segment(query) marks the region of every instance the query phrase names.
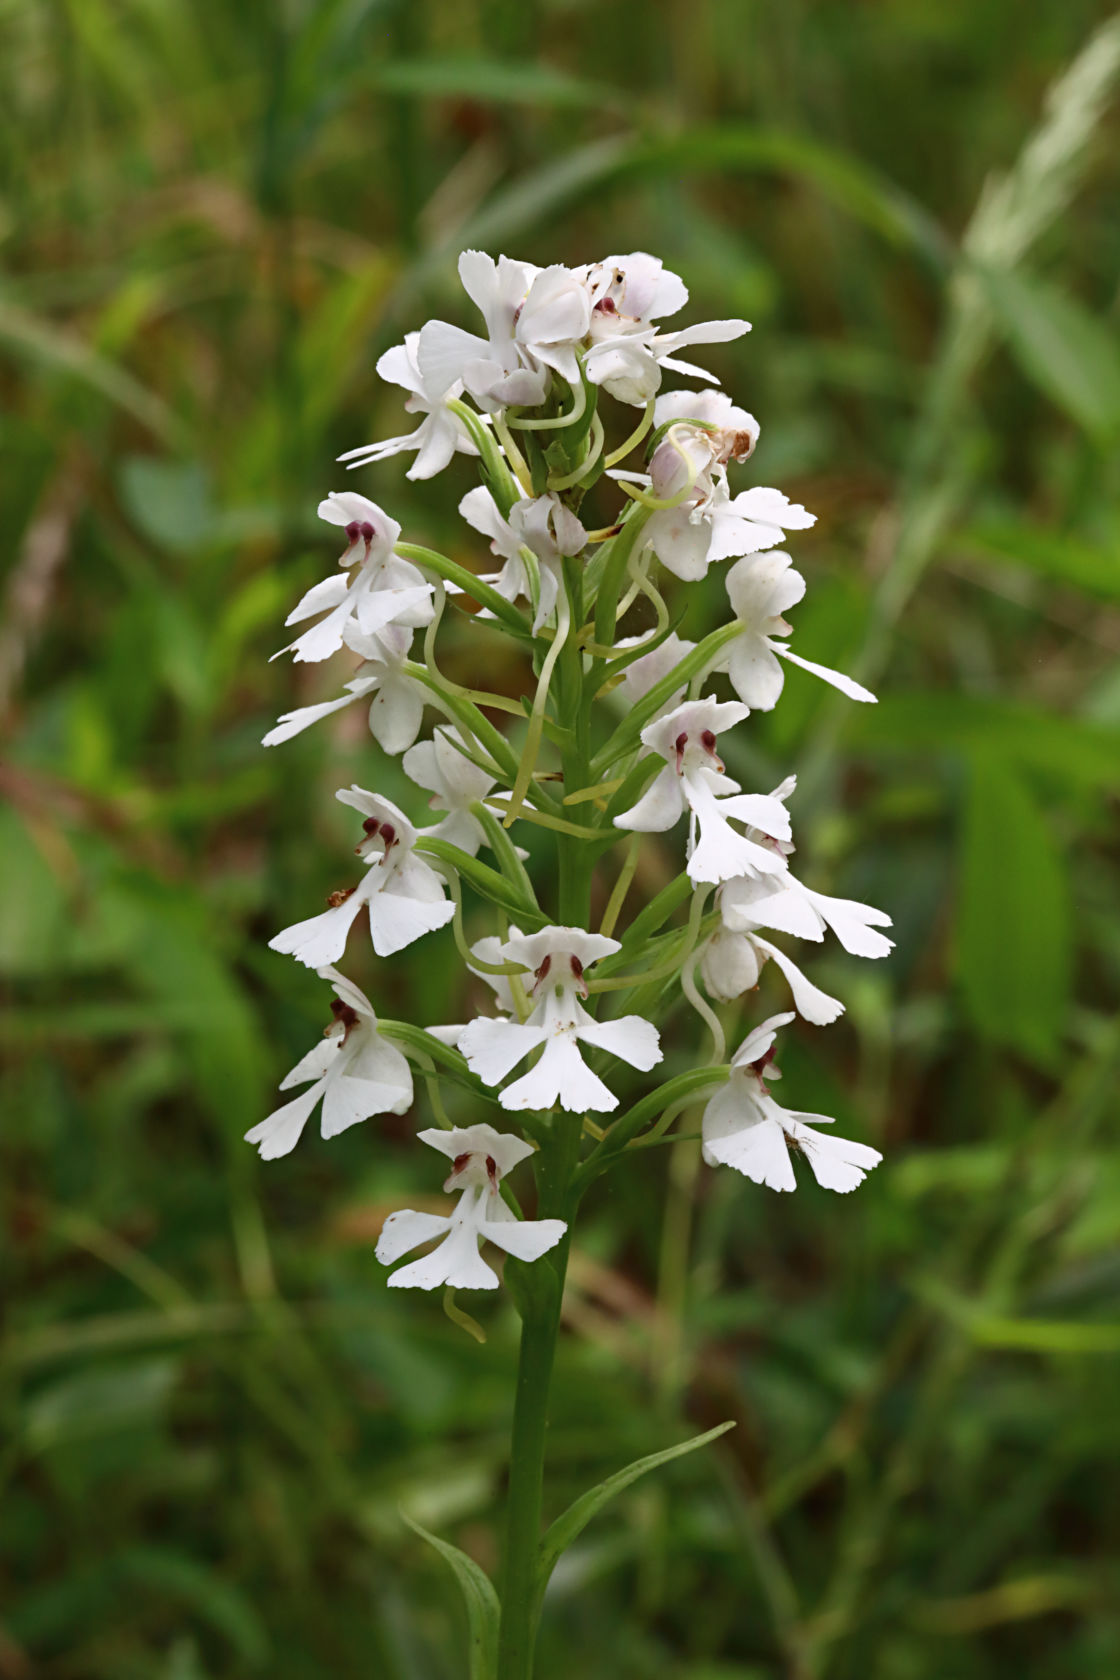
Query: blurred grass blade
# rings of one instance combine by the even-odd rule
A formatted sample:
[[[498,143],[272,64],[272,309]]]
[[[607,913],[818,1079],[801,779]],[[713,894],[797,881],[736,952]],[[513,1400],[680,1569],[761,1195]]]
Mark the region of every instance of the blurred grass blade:
[[[529,61],[500,60],[478,56],[458,55],[445,57],[434,56],[393,61],[374,70],[372,79],[376,87],[386,92],[427,97],[460,97],[482,102],[504,102],[559,107],[590,107],[601,110],[622,110],[630,103],[618,88],[569,75],[546,64]]]
[[[978,751],[971,766],[961,838],[960,883],[956,927],[956,967],[966,1004],[979,1030],[994,1041],[1010,1045],[1034,1060],[1049,1060],[1055,1049],[1068,1002],[1070,982],[1070,940],[1068,887],[1064,866],[1030,791],[1002,757]]]
[[[130,375],[91,348],[73,333],[8,302],[0,301],[0,341],[19,356],[57,372],[68,374],[89,386],[132,415],[150,431],[172,446],[181,443],[181,428],[172,411]]]
[[[1062,585],[1111,601],[1120,601],[1120,554],[1063,532],[1046,529],[1025,521],[992,519],[970,525],[958,533],[954,542],[970,553],[1011,563]]]
[[[733,1419],[710,1430],[667,1449],[640,1458],[580,1496],[565,1512],[552,1523],[541,1540],[538,1564],[538,1592],[542,1597],[557,1561],[588,1524],[609,1501],[650,1471],[706,1446],[736,1426]]]
[[[783,174],[816,187],[832,203],[895,245],[915,248],[938,269],[944,269],[952,256],[949,244],[934,220],[912,198],[851,155],[791,133],[732,125],[690,130],[681,135],[653,139],[615,138],[591,143],[519,178],[498,195],[463,230],[463,241],[486,247],[532,227],[593,188],[620,187],[630,181],[693,173],[730,174],[743,172]]]
[[[1073,298],[1022,271],[987,268],[979,271],[981,282],[994,315],[1025,375],[1084,429],[1104,440],[1120,431],[1120,352],[1115,335]]]
[[[492,1583],[477,1563],[457,1547],[433,1534],[402,1511],[402,1517],[409,1527],[437,1551],[445,1560],[453,1572],[461,1590],[467,1614],[470,1662],[469,1673],[470,1680],[493,1680],[496,1673],[498,1631],[500,1615],[499,1601]]]

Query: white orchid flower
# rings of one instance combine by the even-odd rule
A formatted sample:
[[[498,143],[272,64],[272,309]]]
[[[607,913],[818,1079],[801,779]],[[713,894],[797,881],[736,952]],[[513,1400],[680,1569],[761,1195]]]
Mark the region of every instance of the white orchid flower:
[[[484,1122],[464,1128],[422,1130],[417,1136],[452,1160],[452,1170],[443,1187],[445,1191],[462,1191],[454,1213],[446,1217],[406,1208],[387,1216],[374,1253],[386,1266],[437,1235],[444,1239],[433,1252],[391,1274],[389,1287],[496,1289],[499,1277],[481,1257],[478,1246],[485,1239],[525,1262],[537,1259],[559,1243],[568,1228],[561,1219],[518,1220],[500,1193],[500,1179],[532,1152],[532,1146],[514,1135],[500,1133]]]
[[[590,346],[585,363],[586,376],[621,401],[632,405],[646,404],[659,390],[663,368],[712,379],[706,371],[675,359],[675,351],[690,344],[729,341],[750,330],[749,323],[738,319],[701,323],[678,332],[660,333],[654,324],[660,317],[676,313],[688,301],[688,293],[678,276],[664,269],[660,261],[646,253],[634,253],[609,258],[584,270],[591,300]]]
[[[527,1021],[478,1017],[468,1024],[458,1043],[472,1070],[493,1087],[538,1046],[545,1051],[536,1066],[500,1094],[500,1104],[507,1109],[548,1109],[557,1104],[572,1112],[615,1109],[618,1099],[584,1062],[578,1048],[580,1041],[607,1051],[646,1072],[662,1058],[657,1029],[636,1015],[599,1023],[583,1010],[578,998],[588,995],[583,973],[591,963],[620,949],[617,941],[574,928],[546,927],[536,934],[510,937],[499,948],[500,960],[523,963],[533,976],[527,987],[533,1006]]]
[[[461,394],[461,385],[458,381],[448,388],[434,389],[422,372],[418,358],[419,331],[407,333],[404,343],[390,348],[377,360],[376,369],[381,378],[401,387],[409,393],[404,405],[407,412],[424,414],[425,418],[413,432],[350,450],[338,458],[352,468],[381,461],[402,452],[413,450],[417,456],[406,476],[411,480],[427,480],[440,472],[448,465],[455,451],[477,456],[477,449],[466,433],[460,421],[446,406],[447,399]]]
[[[275,656],[291,651],[296,661],[321,662],[343,646],[347,629],[355,624],[365,635],[374,635],[391,624],[424,625],[431,621],[433,588],[413,565],[393,554],[402,528],[371,501],[355,492],[336,492],[319,503],[318,516],[345,529],[348,544],[338,563],[343,572],[358,565],[352,576],[334,574],[309,589],[284,621],[290,626],[322,612],[326,615]]]
[[[623,256],[615,255],[586,266],[581,272],[588,289],[592,311],[592,338],[596,340],[630,330],[642,330],[664,317],[678,313],[688,301],[689,292],[681,278],[665,268],[661,260],[644,251]]]
[[[729,1080],[706,1105],[702,1121],[703,1155],[709,1165],[726,1164],[755,1182],[783,1192],[797,1188],[789,1151],[803,1154],[821,1186],[843,1193],[853,1190],[882,1158],[880,1151],[856,1142],[822,1134],[813,1127],[834,1124],[832,1117],[783,1109],[767,1091],[766,1081],[780,1076],[772,1061],[776,1030],[795,1018],[789,1012],[772,1017],[749,1034],[732,1059]]]
[[[482,800],[494,785],[494,779],[464,755],[455,732],[447,726],[438,726],[431,741],[419,742],[404,753],[402,768],[413,783],[431,792],[430,807],[449,814],[427,833],[445,840],[473,856],[487,843],[484,829],[470,809],[472,803]]]
[[[269,942],[270,948],[317,969],[337,961],[343,953],[350,930],[363,906],[367,907],[373,946],[378,957],[390,956],[452,920],[455,906],[447,900],[441,875],[412,850],[419,833],[392,802],[354,786],[338,790],[335,797],[363,814],[366,838],[355,850],[367,865],[364,877],[355,889],[332,895],[331,908],[319,915],[286,928]]]
[[[853,700],[875,704],[876,696],[848,676],[794,654],[786,642],[774,638],[791,635],[793,627],[785,621],[783,614],[804,597],[806,584],[802,575],[794,569],[789,555],[779,550],[741,558],[726,576],[727,593],[740,627],[740,634],[726,647],[718,668],[726,669],[733,686],[743,702],[756,711],[773,709],[785,685],[781,660],[786,660],[823,679]]]
[[[777,490],[757,486],[732,497],[727,485],[726,463],[747,460],[760,433],[756,420],[720,392],[674,392],[658,399],[655,409],[655,425],[672,424],[651,458],[649,474],[642,477],[660,500],[682,497],[676,506],[657,510],[647,523],[643,535],[665,567],[687,582],[701,579],[713,562],[766,549],[783,541],[785,530],[811,528],[816,518]],[[719,429],[710,432],[689,421],[698,420]]]
[[[579,520],[552,492],[536,498],[522,498],[511,508],[508,520],[503,518],[487,487],[479,486],[466,493],[459,503],[459,512],[476,531],[490,539],[491,551],[505,562],[499,572],[483,576],[506,600],[530,599],[530,585],[522,549],[527,548],[538,558],[540,583],[538,605],[533,625],[535,633],[555,610],[560,587],[562,557],[580,554],[587,542],[587,532]]]
[[[346,645],[364,657],[355,677],[344,686],[346,691],[340,698],[307,706],[282,715],[275,726],[263,738],[263,746],[280,745],[324,717],[363,699],[369,699],[368,720],[370,731],[384,751],[395,756],[410,747],[420,732],[427,689],[403,669],[409,653],[413,630],[392,623],[376,636],[364,636],[352,626],[346,630]]]
[[[336,994],[331,1006],[334,1018],[318,1044],[299,1061],[279,1085],[282,1092],[310,1081],[309,1088],[277,1110],[245,1134],[246,1140],[258,1146],[262,1159],[275,1159],[292,1151],[316,1106],[322,1101],[321,1134],[325,1140],[378,1113],[404,1114],[414,1101],[411,1068],[405,1056],[379,1034],[376,1015],[364,992],[330,966],[321,968],[320,977],[329,980]]]
[[[666,766],[635,806],[613,820],[617,827],[645,832],[670,830],[687,808],[693,819],[687,870],[692,881],[718,883],[741,874],[774,874],[786,869],[785,857],[779,850],[737,833],[730,825],[730,817],[746,823],[775,841],[790,839],[789,817],[780,799],[770,795],[742,794],[739,783],[727,776],[716,750],[718,733],[747,717],[749,709],[736,702],[719,703],[711,698],[685,703],[641,731],[642,743],[666,760]]]
[[[887,956],[894,943],[874,929],[892,925],[890,916],[876,908],[851,899],[833,897],[808,889],[789,870],[779,876],[734,879],[725,883],[721,891],[721,911],[725,927],[737,932],[761,927],[820,942],[829,927],[850,954],[876,959]]]
[[[485,318],[486,338],[439,320],[428,322],[420,332],[417,350],[418,365],[427,388],[446,392],[459,383],[485,411],[494,411],[510,405],[535,406],[543,401],[551,378],[546,366],[527,365],[516,337],[517,322],[528,302],[535,269],[502,256],[497,263],[485,253],[467,250],[460,255],[458,269],[462,285]]]

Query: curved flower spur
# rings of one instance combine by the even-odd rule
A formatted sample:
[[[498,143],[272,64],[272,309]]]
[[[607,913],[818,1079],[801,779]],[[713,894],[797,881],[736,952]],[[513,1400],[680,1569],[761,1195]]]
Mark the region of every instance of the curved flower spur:
[[[377,751],[367,780],[336,795],[361,817],[360,876],[331,894],[326,909],[277,933],[271,947],[316,970],[335,990],[332,1025],[281,1085],[306,1087],[247,1133],[266,1158],[289,1153],[321,1102],[323,1137],[413,1104],[413,1062],[436,1124],[416,1135],[449,1159],[450,1212],[404,1208],[386,1218],[376,1255],[391,1271],[390,1287],[442,1290],[450,1317],[483,1336],[452,1299],[456,1290],[495,1290],[500,1278],[481,1245],[505,1251],[504,1278],[522,1323],[501,1598],[465,1559],[485,1660],[480,1680],[530,1680],[536,1614],[553,1555],[541,1549],[540,1494],[551,1370],[571,1228],[588,1187],[639,1147],[659,1141],[685,1106],[703,1104],[703,1158],[778,1191],[793,1189],[795,1153],[825,1189],[849,1192],[880,1159],[876,1149],[822,1132],[828,1118],[780,1107],[769,1093],[776,1031],[797,1019],[786,1012],[749,1031],[729,1064],[716,1011],[779,976],[804,1024],[827,1024],[844,1009],[773,941],[793,937],[819,944],[830,929],[848,954],[875,960],[890,951],[883,911],[809,888],[791,871],[793,777],[770,792],[743,787],[724,767],[725,742],[780,699],[787,664],[797,664],[861,703],[875,698],[854,680],[791,650],[787,614],[807,588],[782,545],[815,518],[772,486],[733,482],[757,457],[759,422],[720,390],[661,389],[671,373],[716,383],[709,371],[678,359],[687,345],[727,345],[749,329],[737,319],[666,328],[689,301],[684,283],[646,252],[567,269],[465,251],[458,270],[481,330],[432,320],[381,357],[378,373],[403,390],[417,430],[347,452],[351,468],[413,451],[412,479],[468,464],[478,473],[458,511],[500,564],[478,570],[408,539],[379,505],[355,491],[333,491],[318,512],[346,535],[338,570],[302,596],[288,622],[305,626],[287,651],[311,665],[348,650],[362,662],[342,688],[284,715],[264,739],[273,747],[360,699]],[[429,935],[491,989],[497,1013],[425,1027],[378,1017],[365,993],[335,969],[364,911],[373,947],[354,946],[379,1003],[396,990],[392,956]],[[505,635],[532,665],[532,693],[524,709],[485,685],[492,637]],[[622,1089],[663,1062],[660,1028],[681,1003],[711,1036],[711,1053],[676,1034],[671,1072],[624,1108]],[[723,563],[732,618],[716,628],[686,623],[691,585]],[[467,681],[447,682],[437,658],[446,613],[460,615]],[[588,528],[585,497],[595,484],[617,500],[609,524]],[[648,901],[636,890],[644,848],[666,885]],[[408,786],[403,810],[380,791],[388,757],[400,756],[391,786]],[[688,817],[684,846],[652,839]],[[520,1167],[526,1217],[509,1184]]]

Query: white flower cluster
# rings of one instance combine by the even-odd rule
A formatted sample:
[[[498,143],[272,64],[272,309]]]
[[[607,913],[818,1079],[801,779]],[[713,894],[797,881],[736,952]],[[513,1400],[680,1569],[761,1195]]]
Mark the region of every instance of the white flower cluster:
[[[438,1236],[439,1246],[391,1275],[392,1286],[494,1288],[498,1277],[479,1252],[484,1239],[523,1261],[537,1259],[565,1237],[565,1218],[520,1218],[505,1175],[577,1127],[576,1175],[638,1139],[625,1114],[605,1131],[589,1118],[618,1108],[609,1073],[618,1060],[647,1073],[662,1060],[658,1018],[685,998],[720,1032],[696,985],[722,1003],[752,991],[772,960],[804,1021],[824,1025],[843,1011],[767,934],[819,941],[830,928],[848,953],[876,959],[890,950],[882,911],[810,890],[791,871],[790,777],[770,792],[746,791],[724,768],[719,738],[778,701],[789,662],[864,703],[875,698],[851,679],[792,652],[787,615],[806,587],[780,543],[814,518],[773,488],[729,489],[729,470],[753,455],[759,424],[718,390],[660,390],[667,371],[715,382],[677,352],[740,337],[749,324],[726,319],[668,332],[660,324],[688,302],[684,284],[646,253],[546,269],[469,250],[458,269],[483,331],[432,321],[380,358],[379,374],[405,390],[417,430],[343,455],[355,467],[413,451],[410,479],[430,479],[460,454],[475,459],[482,481],[460,500],[462,518],[488,541],[499,568],[478,573],[401,539],[401,527],[360,493],[335,491],[318,513],[346,536],[338,570],[303,595],[287,622],[306,626],[285,651],[308,663],[351,649],[361,662],[340,696],[286,713],[264,739],[274,746],[355,700],[367,701],[370,733],[442,819],[422,828],[383,795],[353,785],[336,796],[361,817],[360,879],[270,941],[331,983],[333,1023],[280,1087],[307,1087],[246,1134],[266,1158],[290,1152],[320,1101],[324,1138],[378,1113],[403,1114],[413,1103],[412,1057],[480,1102],[523,1117],[524,1137],[480,1122],[418,1133],[453,1163],[443,1189],[460,1193],[450,1215],[404,1210],[387,1219],[376,1252],[387,1265]],[[876,1150],[817,1131],[829,1118],[781,1108],[770,1094],[776,1033],[796,1016],[778,1013],[748,1033],[729,1065],[693,1063],[694,1088],[705,1092],[703,1156],[780,1191],[796,1187],[790,1152],[802,1154],[820,1185],[848,1192],[880,1158]],[[378,1019],[366,995],[335,969],[364,908],[374,953],[384,960],[449,923],[467,967],[491,984],[497,1012],[428,1032]],[[524,703],[444,681],[433,656],[441,616],[474,596],[471,638],[510,634],[532,657],[536,683]],[[613,937],[637,864],[638,834],[668,832],[687,814],[682,877]],[[730,559],[725,581],[732,617],[698,644],[677,636],[660,589],[665,574],[689,584]],[[543,827],[561,854],[557,884],[537,879],[506,831],[517,820],[522,836]],[[467,947],[461,919],[463,885],[493,903],[500,931]],[[597,932],[589,924],[594,870],[619,847],[627,859],[616,867]],[[632,407],[621,446],[608,450],[602,399]],[[614,494],[613,518],[589,529],[583,502],[596,485]],[[648,624],[639,636],[622,634],[631,606]],[[520,729],[502,734],[492,713],[517,713]],[[666,1114],[680,1092],[680,1077],[664,1086]],[[704,693],[710,681],[726,682],[735,699]],[[420,741],[426,707],[443,719]]]

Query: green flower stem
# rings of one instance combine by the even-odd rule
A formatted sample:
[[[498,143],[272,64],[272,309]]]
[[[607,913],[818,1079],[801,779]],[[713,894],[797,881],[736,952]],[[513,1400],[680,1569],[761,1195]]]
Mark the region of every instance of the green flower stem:
[[[422,546],[400,541],[395,546],[394,552],[451,583],[481,606],[485,607],[514,634],[524,639],[531,639],[531,630],[521,613],[492,587],[467,568],[437,552]]]
[[[580,1117],[554,1110],[537,1155],[538,1217],[557,1217],[566,1221],[570,1232],[555,1249],[531,1267],[508,1261],[505,1273],[523,1320],[511,1442],[504,1572],[501,1599],[497,1680],[531,1680],[538,1608],[537,1593],[544,1460],[548,1425],[548,1404],[572,1221],[579,1201],[575,1184],[582,1129]],[[589,783],[591,683],[585,679],[582,657],[574,635],[567,638],[557,661],[555,697],[559,716],[570,724],[562,757],[563,786],[572,791]],[[557,923],[588,927],[594,849],[575,835],[558,834],[559,869]],[[582,580],[578,562],[565,560],[564,582],[571,625],[578,628],[583,616]]]
[[[741,627],[736,620],[712,632],[677,665],[669,675],[651,688],[637,705],[633,707],[595,758],[592,767],[596,776],[601,776],[615,762],[633,747],[645,726],[681,685],[717,658],[725,646],[741,634]]]
[[[723,1083],[731,1071],[727,1064],[687,1072],[671,1079],[637,1103],[612,1125],[606,1136],[589,1157],[576,1168],[573,1184],[580,1194],[591,1181],[605,1171],[648,1122],[653,1121],[667,1109],[712,1086]]]
[[[615,638],[616,609],[630,557],[635,551],[652,511],[636,507],[630,513],[618,534],[611,540],[599,583],[595,617],[595,641],[604,646],[612,645]]]

